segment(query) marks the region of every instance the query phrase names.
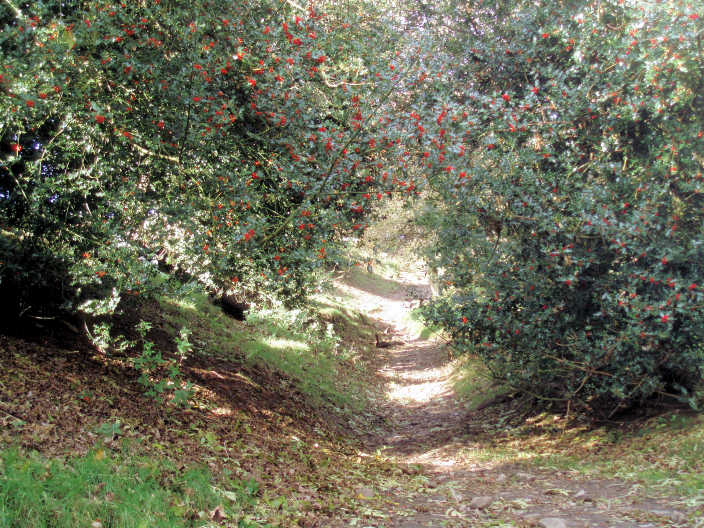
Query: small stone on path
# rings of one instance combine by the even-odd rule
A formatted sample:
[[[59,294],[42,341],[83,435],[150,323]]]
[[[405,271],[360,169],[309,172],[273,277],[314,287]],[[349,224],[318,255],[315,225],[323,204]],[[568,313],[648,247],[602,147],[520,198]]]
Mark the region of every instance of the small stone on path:
[[[587,494],[585,490],[581,489],[575,493],[574,498],[580,500],[584,502],[594,502],[594,498]]]
[[[560,518],[555,518],[549,517],[540,519],[539,524],[540,528],[567,528],[567,524],[564,520]]]
[[[485,509],[494,501],[493,497],[487,496],[478,496],[474,497],[470,503],[470,507],[477,509]]]
[[[356,489],[356,490],[358,497],[365,499],[370,499],[374,497],[375,493],[373,489],[369,487],[360,487]]]

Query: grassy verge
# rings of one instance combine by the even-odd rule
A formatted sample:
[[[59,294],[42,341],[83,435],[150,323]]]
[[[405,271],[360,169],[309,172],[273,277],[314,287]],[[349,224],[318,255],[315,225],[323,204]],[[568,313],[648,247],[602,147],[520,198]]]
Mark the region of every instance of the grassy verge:
[[[597,474],[639,482],[653,491],[672,492],[685,497],[689,506],[704,506],[704,417],[677,413],[668,413],[637,425],[591,429],[565,434],[572,437],[571,441],[564,439],[547,453],[532,451],[535,455],[532,463],[542,466],[570,469],[589,474]]]
[[[704,505],[704,415],[678,409],[644,420],[596,425],[574,419],[568,420],[560,413],[545,412],[522,419],[522,410],[514,409],[511,404],[482,406],[508,392],[493,382],[477,359],[463,358],[459,361],[455,377],[455,389],[468,408],[477,411],[474,415],[472,429],[486,436],[476,446],[466,448],[461,455],[467,459],[489,460],[499,463],[513,463],[542,468],[555,468],[592,476],[615,477],[641,484],[653,493],[674,494],[684,497],[690,507]]]
[[[406,327],[411,335],[416,336],[421,339],[429,339],[440,338],[442,335],[442,330],[439,326],[429,325],[425,322],[421,316],[419,307],[407,312],[404,317],[404,322]]]
[[[385,278],[393,276],[390,274],[386,274],[379,266],[370,274],[365,267],[359,266],[353,266],[345,274],[345,281],[352,285],[357,289],[363,292],[368,292],[380,297],[385,297],[392,294],[398,290],[400,284],[392,278]],[[350,304],[355,301],[350,300]]]
[[[246,482],[235,479],[225,479],[217,483],[210,472],[201,466],[183,469],[165,459],[161,460],[145,457],[127,459],[99,448],[83,456],[70,457],[65,460],[44,458],[35,453],[25,453],[15,448],[0,450],[0,526],[11,528],[81,528],[86,527],[155,528],[206,527],[225,519],[242,528],[254,528],[262,525],[247,519],[246,510],[256,503],[257,485],[254,481]]]
[[[60,324],[44,336],[0,336],[0,527],[90,527],[93,521],[114,528],[150,526],[265,526],[330,525],[331,519],[355,516],[366,500],[357,498],[356,487],[373,483],[379,470],[373,463],[360,465],[357,444],[345,434],[352,429],[367,430],[368,362],[373,354],[373,329],[342,295],[318,294],[305,309],[292,310],[276,307],[252,311],[245,322],[227,317],[203,295],[147,301],[137,299],[112,321],[111,336],[123,335],[135,345],[104,352]],[[141,343],[133,328],[142,320],[151,322],[144,341],[180,369],[179,379],[193,387],[193,395],[184,407],[167,398],[160,404],[146,396],[134,360],[140,357]],[[183,327],[189,328],[191,349],[181,361],[175,341]],[[229,517],[223,523],[213,520],[223,514]]]
[[[283,375],[293,388],[304,394],[309,402],[316,405],[330,404],[347,412],[358,411],[365,406],[364,391],[360,389],[361,373],[355,376],[355,359],[360,351],[356,345],[368,330],[353,320],[357,317],[346,307],[325,296],[320,297],[307,308],[287,309],[281,306],[249,310],[245,324],[238,323],[226,316],[203,295],[194,295],[187,299],[163,299],[164,313],[174,330],[185,325],[194,332],[193,342],[201,355],[232,359],[243,359],[249,366],[269,369]]]
[[[485,405],[503,394],[507,394],[507,389],[499,385],[492,379],[490,374],[481,362],[474,358],[470,358],[462,355],[461,357],[455,360],[452,381],[454,390],[459,399],[463,401],[469,410],[475,410],[479,407]]]

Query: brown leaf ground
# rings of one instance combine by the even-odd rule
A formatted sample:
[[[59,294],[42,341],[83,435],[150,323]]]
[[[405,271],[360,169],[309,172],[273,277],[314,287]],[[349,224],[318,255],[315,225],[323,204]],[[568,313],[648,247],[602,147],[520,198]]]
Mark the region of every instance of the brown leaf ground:
[[[412,300],[429,294],[417,273],[402,274],[397,280],[377,279],[358,271],[337,284],[339,295],[354,299],[357,306],[393,346],[385,350],[373,348],[373,338],[344,326],[337,329],[361,352],[368,389],[376,395],[372,407],[353,416],[325,404],[312,404],[291,379],[263,365],[246,361],[236,344],[215,354],[205,348],[191,356],[182,367],[185,377],[197,386],[194,404],[188,409],[157,405],[145,397],[127,358],[101,354],[84,339],[59,323],[30,335],[0,335],[0,445],[19,445],[50,457],[84,453],[99,443],[115,451],[172,458],[183,464],[207,464],[217,476],[227,470],[240,478],[257,480],[262,490],[259,505],[249,514],[269,526],[342,527],[406,527],[536,526],[543,517],[559,517],[570,527],[594,526],[617,527],[701,526],[701,510],[685,506],[675,497],[655,497],[638,482],[584,477],[570,471],[538,469],[515,456],[503,456],[503,447],[513,440],[511,424],[533,420],[511,401],[472,412],[453,392],[447,352],[442,342],[419,339],[407,316]],[[173,352],[174,322],[161,304],[136,302],[115,325],[128,335],[137,320],[146,318],[154,324],[149,336],[160,350]],[[120,437],[104,438],[96,429],[119,419],[122,425]],[[226,321],[245,334],[253,330],[240,321]],[[489,497],[482,509],[470,506],[476,497]],[[196,323],[194,327],[194,342],[208,333]],[[558,420],[547,428],[565,428]],[[536,430],[547,427],[535,422]]]
[[[355,513],[354,499],[340,492],[340,484],[347,481],[365,483],[373,479],[374,463],[360,469],[358,452],[350,438],[350,427],[340,414],[333,414],[328,407],[311,405],[291,380],[263,365],[246,362],[240,350],[232,349],[225,358],[206,353],[195,353],[181,366],[187,380],[196,385],[196,396],[190,409],[157,404],[145,396],[137,380],[138,374],[123,356],[101,354],[84,339],[59,324],[54,328],[45,328],[32,335],[0,335],[0,446],[18,445],[24,449],[38,451],[50,458],[84,454],[101,442],[116,452],[171,458],[184,465],[205,464],[217,475],[228,469],[241,479],[255,479],[262,489],[261,508],[255,517],[276,526],[323,525],[335,516]],[[134,322],[144,318],[154,324],[148,336],[160,351],[173,351],[173,330],[163,307],[153,302],[130,306],[123,318],[116,321],[115,329],[130,334]],[[101,425],[121,422],[121,436],[109,439],[96,432]],[[267,504],[283,497],[287,499],[288,509]],[[228,319],[246,333],[247,324]],[[193,338],[200,337],[196,326]]]

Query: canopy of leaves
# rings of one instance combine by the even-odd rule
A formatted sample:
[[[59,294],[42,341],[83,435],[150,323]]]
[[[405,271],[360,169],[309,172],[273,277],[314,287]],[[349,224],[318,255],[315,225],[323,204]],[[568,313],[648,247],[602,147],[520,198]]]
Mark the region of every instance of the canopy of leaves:
[[[90,1],[56,1],[15,5],[6,0],[0,9],[3,58],[0,97],[3,162],[0,166],[1,277],[4,296],[18,301],[9,310],[34,314],[60,306],[97,313],[111,311],[123,294],[149,294],[179,287],[184,280],[200,282],[210,288],[266,292],[291,301],[302,296],[331,250],[340,245],[343,234],[362,230],[372,204],[399,188],[392,169],[385,167],[399,143],[385,128],[384,104],[411,73],[389,64],[394,42],[383,13],[324,12],[284,2],[130,2],[114,5]],[[384,42],[373,56],[360,45],[362,31],[365,43]]]
[[[300,299],[318,281],[325,262],[344,248],[344,237],[364,230],[373,208],[394,191],[412,196],[427,188],[422,220],[435,232],[429,258],[449,288],[425,313],[446,328],[462,350],[482,356],[496,377],[524,392],[608,414],[662,392],[689,398],[702,377],[704,320],[702,282],[704,126],[703,15],[695,5],[677,0],[650,2],[631,0],[535,2],[359,2],[300,5],[294,1],[139,1],[114,4],[84,0],[16,4],[3,0],[0,17],[3,60],[0,81],[0,294],[13,301],[10,311],[35,315],[57,306],[94,313],[111,312],[124,294],[147,295],[197,282],[211,289]]]

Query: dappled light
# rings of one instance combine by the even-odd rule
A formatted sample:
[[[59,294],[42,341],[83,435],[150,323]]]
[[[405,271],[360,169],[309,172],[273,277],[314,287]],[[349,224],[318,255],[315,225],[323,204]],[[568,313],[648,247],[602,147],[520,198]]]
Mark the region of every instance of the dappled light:
[[[136,0],[0,0],[0,528],[704,528],[704,6],[700,0]]]
[[[434,499],[440,508],[442,504],[456,504],[467,520],[475,512],[498,502],[520,505],[522,519],[545,516],[555,512],[541,498],[546,494],[559,497],[582,493],[616,502],[637,494],[639,488],[616,480],[578,480],[561,470],[547,472],[535,469],[543,464],[565,466],[569,464],[565,455],[573,450],[589,453],[601,449],[604,439],[582,424],[568,424],[568,418],[557,414],[513,407],[495,409],[484,402],[505,401],[505,389],[493,384],[476,360],[451,361],[442,335],[429,340],[419,337],[409,318],[414,293],[428,291],[427,277],[422,268],[392,278],[398,281],[396,290],[390,293],[382,289],[387,285],[371,272],[360,281],[361,272],[349,274],[336,285],[369,313],[392,346],[379,352],[384,358],[378,372],[384,388],[379,397],[379,409],[388,426],[367,439],[365,456],[384,455],[411,467],[421,467],[430,480],[429,491],[436,499],[418,498],[422,505],[417,511],[432,512]],[[579,516],[587,522],[599,525],[619,514],[614,511],[582,510],[574,505],[560,505],[561,517]],[[652,499],[638,500],[637,508],[649,515],[679,516],[667,502]],[[376,296],[369,284],[381,284],[382,294]],[[456,389],[465,391],[464,400],[458,399]],[[416,513],[417,518],[429,521],[432,517]]]
[[[432,366],[431,361],[420,359],[424,357],[432,357],[437,355],[436,349],[437,345],[430,344],[423,342],[410,342],[400,350],[396,349],[391,352],[394,358],[393,363],[380,371],[389,381],[390,390],[388,394],[389,398],[394,401],[418,404],[425,403],[430,403],[434,400],[448,397],[453,393],[448,381],[453,369],[448,361],[443,365]]]
[[[271,347],[282,351],[286,351],[292,353],[301,353],[308,352],[310,349],[306,343],[303,343],[289,339],[277,338],[272,337],[264,340],[265,344]],[[252,354],[256,354],[256,350]]]

